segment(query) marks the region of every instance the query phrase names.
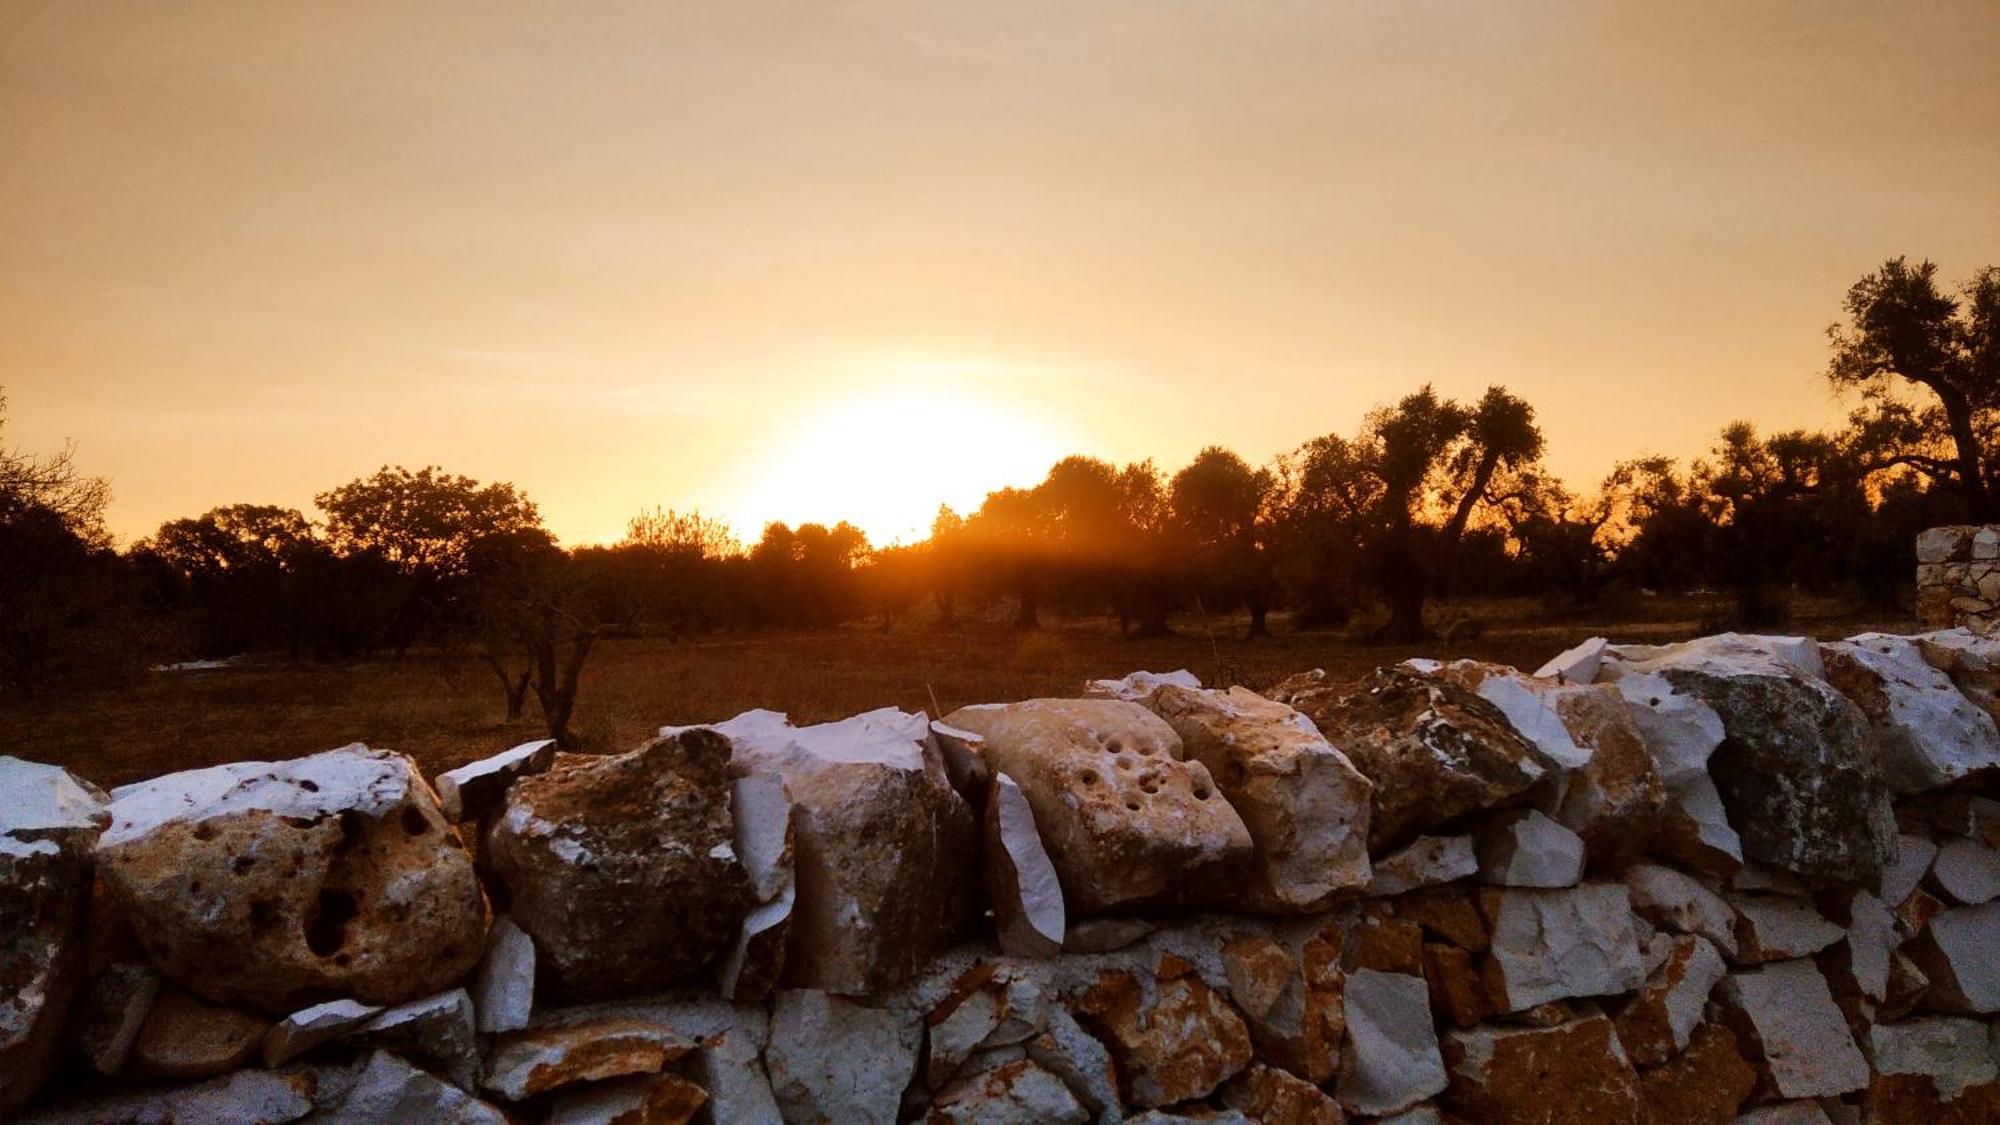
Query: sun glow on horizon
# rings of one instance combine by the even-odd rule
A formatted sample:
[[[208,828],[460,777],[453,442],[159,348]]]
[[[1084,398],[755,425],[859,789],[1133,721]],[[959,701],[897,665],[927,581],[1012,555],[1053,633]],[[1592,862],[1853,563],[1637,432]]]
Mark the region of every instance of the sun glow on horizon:
[[[861,528],[875,546],[914,542],[925,537],[941,503],[965,515],[977,508],[988,492],[1010,485],[1033,485],[1065,451],[1061,430],[994,396],[953,390],[898,392],[845,399],[801,413],[761,461],[761,470],[728,517],[746,544],[754,542],[769,521],[835,523],[843,519]]]

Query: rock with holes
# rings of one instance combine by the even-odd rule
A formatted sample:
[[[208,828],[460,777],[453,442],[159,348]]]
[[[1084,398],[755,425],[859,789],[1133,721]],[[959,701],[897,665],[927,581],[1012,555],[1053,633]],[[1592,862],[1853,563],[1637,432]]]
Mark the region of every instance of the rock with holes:
[[[1726,1018],[1741,1045],[1756,1066],[1767,1089],[1781,1097],[1800,1098],[1841,1095],[1867,1086],[1869,1070],[1821,973],[1809,959],[1771,964],[1727,976],[1717,991]]]
[[[1884,780],[1897,793],[1916,793],[1946,785],[1979,770],[2000,767],[2000,732],[1993,717],[1955,688],[1948,674],[1929,662],[1917,640],[1873,632],[1820,646],[1828,681],[1862,709],[1875,729],[1878,758]]]
[[[1113,1056],[1124,1102],[1139,1107],[1160,1107],[1206,1096],[1250,1063],[1254,1053],[1246,1022],[1228,1002],[1192,972],[1150,982],[1150,988],[1127,972],[1111,972],[1100,978],[1077,1002],[1078,1015],[1102,1038]]]
[[[1248,830],[1255,851],[1248,881],[1238,890],[1239,909],[1284,913],[1308,912],[1324,908],[1338,895],[1356,890],[1369,882],[1368,821],[1373,785],[1297,711],[1237,686],[1225,692],[1167,684],[1152,692],[1146,702],[1181,737],[1186,757],[1203,765]]]
[[[695,1050],[699,1044],[669,1028],[632,1017],[609,1016],[599,1019],[513,1033],[500,1038],[487,1056],[480,1086],[508,1101],[518,1101],[577,1083],[655,1073]]]
[[[116,790],[98,852],[100,872],[152,961],[170,980],[204,999],[282,1015],[319,1000],[346,995],[370,1003],[393,1003],[448,987],[471,969],[483,953],[488,911],[470,857],[449,829],[429,788],[406,757],[355,745],[287,762],[250,762],[178,773]]]
[[[787,917],[782,982],[787,987],[867,996],[906,981],[971,923],[978,895],[978,827],[969,803],[953,787],[925,716],[884,708],[831,723],[796,728],[779,712],[750,711],[713,727],[734,743],[736,771],[781,778],[791,803],[793,898]]]
[[[1344,992],[1347,1040],[1342,1059],[1337,1098],[1349,1112],[1382,1117],[1406,1110],[1445,1090],[1448,1082],[1431,1015],[1428,990],[1422,977],[1361,969],[1348,975]]]
[[[1211,903],[1226,900],[1248,868],[1252,850],[1250,835],[1201,762],[1182,761],[1182,741],[1164,721],[1136,703],[1114,699],[1044,700],[966,707],[948,716],[948,724],[980,734],[989,763],[1021,786],[1059,880],[1069,914],[1079,917],[1116,908],[1163,902]]]
[[[1511,890],[1491,893],[1492,934],[1485,975],[1492,1000],[1505,1012],[1521,1012],[1552,1000],[1623,994],[1639,987],[1647,977],[1628,894],[1624,885],[1597,883],[1566,890]]]
[[[788,990],[776,994],[764,1058],[773,1092],[785,1121],[891,1125],[898,1120],[903,1094],[915,1073],[923,1029],[891,1011],[869,1008],[820,991]]]
[[[649,991],[690,976],[715,962],[728,948],[752,902],[749,880],[733,846],[729,776],[730,742],[715,732],[697,729],[654,740],[637,751],[608,757],[576,755],[560,758],[547,773],[516,780],[487,835],[487,855],[496,876],[509,892],[511,920],[534,939],[540,976],[561,996],[589,999]]]
[[[60,768],[0,756],[0,1116],[24,1102],[49,1075],[59,1055],[65,1015],[82,978],[82,932],[90,883],[91,847],[105,818],[100,796]]]
[[[1322,685],[1290,690],[1285,701],[1307,715],[1335,748],[1342,752],[1374,785],[1368,833],[1371,853],[1401,845],[1427,830],[1476,812],[1527,803],[1530,789],[1550,778],[1552,767],[1545,755],[1522,737],[1498,707],[1458,684],[1405,667],[1380,668],[1351,693]]]
[[[169,988],[160,993],[148,1014],[131,1049],[124,1072],[135,1077],[190,1080],[211,1077],[239,1069],[258,1057],[270,1022],[240,1010],[209,1005],[180,990]]]
[[[482,821],[502,805],[509,785],[517,778],[544,772],[554,763],[558,745],[552,738],[523,743],[499,754],[441,773],[435,780],[435,787],[445,816],[454,823]]]
[[[1465,1119],[1493,1125],[1541,1125],[1548,1123],[1587,1124],[1641,1120],[1643,1101],[1639,1080],[1609,1020],[1599,1014],[1548,1027],[1483,1027],[1447,1033],[1443,1047],[1450,1083],[1439,1101]]]

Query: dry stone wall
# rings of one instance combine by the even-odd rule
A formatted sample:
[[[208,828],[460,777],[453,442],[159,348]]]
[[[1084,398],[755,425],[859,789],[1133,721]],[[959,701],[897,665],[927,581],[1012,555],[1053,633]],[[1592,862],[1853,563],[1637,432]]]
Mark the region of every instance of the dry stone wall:
[[[1927,627],[1942,628],[1964,626],[1986,633],[2000,626],[2000,525],[1956,525],[1928,529],[1917,538],[1917,607],[1919,620]]]
[[[425,782],[403,756],[355,745],[301,758],[195,770],[103,792],[55,767],[0,757],[0,1117],[31,1122],[900,1122],[1641,1123],[2000,1122],[2000,640],[1956,629],[1832,642],[1728,634],[1664,647],[1585,642],[1532,673],[1483,663],[1410,661],[1346,686],[1307,672],[1261,693],[1206,688],[1185,672],[1092,682],[1080,697],[971,706],[937,719],[888,709],[805,728],[769,711],[678,729],[620,756],[566,755],[534,742]]]

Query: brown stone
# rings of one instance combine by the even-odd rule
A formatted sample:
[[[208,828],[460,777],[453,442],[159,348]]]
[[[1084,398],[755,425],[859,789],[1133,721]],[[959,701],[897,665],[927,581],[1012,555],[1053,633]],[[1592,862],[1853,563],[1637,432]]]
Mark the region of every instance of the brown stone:
[[[1355,925],[1349,944],[1349,962],[1353,967],[1414,975],[1421,974],[1423,937],[1422,928],[1416,923],[1390,914],[1385,910],[1366,908]]]
[[[1254,1063],[1220,1088],[1220,1099],[1225,1105],[1265,1125],[1343,1125],[1347,1117],[1338,1103],[1314,1085],[1280,1069]]]
[[[1272,935],[1249,935],[1227,944],[1222,953],[1232,1001],[1243,1014],[1260,1059],[1316,1085],[1332,1079],[1338,1071],[1340,1045],[1345,1029],[1339,931],[1332,925],[1284,940]]]
[[[259,1055],[269,1022],[239,1010],[208,1005],[177,988],[164,989],[154,1001],[127,1058],[125,1072],[136,1077],[198,1079],[226,1073],[250,1064]]]
[[[409,758],[356,745],[285,762],[248,762],[174,774],[126,788],[109,808],[113,821],[98,846],[99,869],[152,962],[169,980],[206,1000],[280,1015],[340,995],[385,1005],[438,991],[461,979],[482,956],[489,913],[470,858]]]
[[[1588,764],[1568,772],[1562,801],[1554,816],[1584,839],[1588,865],[1592,871],[1620,871],[1641,860],[1647,843],[1665,821],[1669,793],[1620,690],[1610,685],[1568,685],[1548,692],[1573,741],[1591,752]]]
[[[547,773],[516,779],[487,836],[489,861],[511,897],[510,918],[534,939],[539,971],[556,992],[571,999],[596,999],[645,992],[688,977],[716,961],[733,943],[752,902],[749,879],[733,848],[729,773],[730,741],[710,730],[696,729],[654,740],[635,752],[613,756],[564,755]]]
[[[1442,1044],[1450,1081],[1439,1101],[1466,1118],[1492,1125],[1592,1125],[1636,1119],[1642,1111],[1641,1086],[1607,1018],[1594,1015],[1552,1028],[1517,1029],[1486,1027],[1448,1033]]]
[[[1432,1009],[1441,1020],[1459,1028],[1470,1028],[1488,1017],[1491,1013],[1491,1005],[1472,953],[1456,946],[1440,943],[1425,943],[1422,948],[1424,976],[1430,991]]]
[[[1893,912],[1895,916],[1898,930],[1907,938],[1914,937],[1922,933],[1931,920],[1946,909],[1945,903],[1920,888],[1913,891],[1900,903],[1895,906]]]
[[[1107,973],[1078,1000],[1077,1011],[1111,1050],[1125,1102],[1142,1107],[1159,1107],[1206,1096],[1252,1061],[1253,1048],[1245,1021],[1225,1000],[1193,975],[1156,982],[1150,992],[1128,973]]]
[[[1292,692],[1286,701],[1311,718],[1323,735],[1375,785],[1368,838],[1371,854],[1397,846],[1425,831],[1474,812],[1524,803],[1529,790],[1549,776],[1549,768],[1495,706],[1460,685],[1397,666],[1379,669],[1350,693],[1322,685]]]
[[[1481,952],[1487,948],[1490,936],[1488,925],[1471,895],[1455,887],[1416,892],[1398,897],[1395,901],[1395,916],[1418,923],[1431,936],[1471,952]]]
[[[583,1023],[525,1031],[504,1036],[488,1055],[481,1086],[512,1102],[576,1083],[658,1072],[669,1063],[689,1054],[699,1044],[667,1028],[638,1019],[615,1017]]]
[[[1666,959],[1651,975],[1645,986],[1631,996],[1616,1016],[1615,1026],[1622,1045],[1638,1066],[1662,1063],[1687,1046],[1692,1031],[1700,1023],[1709,994],[1727,972],[1723,959],[1703,937],[1684,935],[1674,940]]]
[[[1731,1125],[1758,1082],[1756,1070],[1739,1052],[1734,1034],[1723,1025],[1701,1024],[1694,1032],[1687,1049],[1671,1062],[1644,1071],[1641,1076],[1644,1111],[1641,1119],[1651,1125]]]
[[[560,1125],[682,1125],[695,1119],[708,1101],[708,1094],[699,1084],[675,1074],[663,1073],[564,1088],[555,1095],[549,1120]]]
[[[1170,726],[1139,704],[1116,699],[1038,700],[963,708],[945,719],[948,726],[981,735],[988,764],[1020,784],[1060,882],[1067,910],[1073,918],[1146,903],[1218,904],[1229,900],[1249,869],[1253,847],[1249,833],[1202,763],[1183,761],[1181,740]]]

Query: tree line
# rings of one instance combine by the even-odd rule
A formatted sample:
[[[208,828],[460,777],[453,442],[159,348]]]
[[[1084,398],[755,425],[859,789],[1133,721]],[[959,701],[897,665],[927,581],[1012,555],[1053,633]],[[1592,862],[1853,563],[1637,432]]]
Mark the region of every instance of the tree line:
[[[1951,291],[1931,263],[1894,259],[1855,283],[1829,336],[1828,381],[1858,404],[1842,428],[1761,434],[1748,421],[1728,424],[1707,453],[1686,463],[1655,455],[1620,463],[1590,490],[1573,490],[1550,474],[1534,406],[1501,386],[1462,402],[1424,386],[1369,413],[1352,434],[1324,434],[1257,466],[1217,445],[1175,470],[1075,456],[1058,461],[1038,484],[995,490],[971,513],[941,508],[926,540],[877,548],[852,524],[771,524],[748,546],[716,519],[659,508],[635,515],[619,543],[563,548],[520,488],[425,468],[389,467],[316,495],[314,512],[242,503],[171,521],[121,551],[103,527],[108,487],[79,469],[72,450],[39,456],[0,446],[0,695],[100,682],[153,659],[279,652],[293,659],[350,660],[399,655],[415,645],[457,648],[490,667],[511,719],[533,700],[554,736],[566,739],[582,668],[603,637],[834,626],[857,621],[954,629],[965,614],[1004,608],[1019,629],[1037,629],[1048,614],[1112,619],[1121,635],[1160,635],[1176,612],[1246,616],[1251,637],[1268,633],[1279,609],[1296,629],[1364,625],[1375,640],[1409,643],[1431,635],[1436,600],[1495,595],[1538,596],[1554,609],[1586,612],[1633,591],[1730,590],[1744,626],[1774,624],[1786,588],[1834,591],[1881,606],[1907,596],[1915,532],[1943,522],[2000,522],[2000,269],[1985,268]]]

